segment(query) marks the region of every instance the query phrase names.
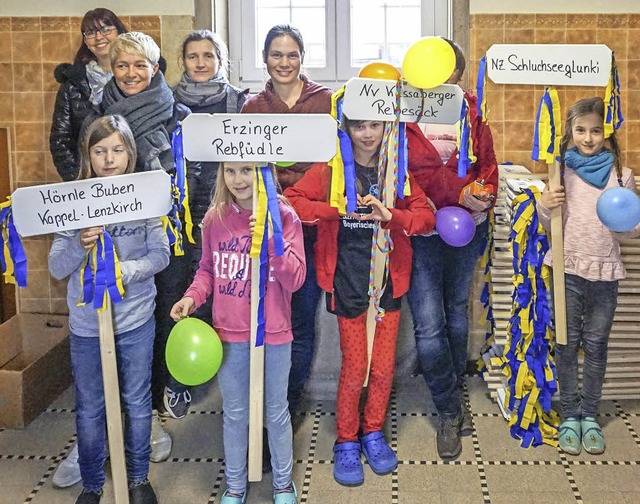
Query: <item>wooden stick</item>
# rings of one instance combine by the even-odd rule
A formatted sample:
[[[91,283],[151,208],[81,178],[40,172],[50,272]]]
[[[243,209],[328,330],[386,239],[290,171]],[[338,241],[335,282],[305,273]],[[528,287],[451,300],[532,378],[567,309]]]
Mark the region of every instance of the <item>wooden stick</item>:
[[[260,278],[260,258],[253,258],[251,262],[251,326],[250,349],[250,387],[249,410],[248,481],[261,481],[262,475],[263,429],[264,389],[264,345],[256,346],[258,319],[259,290]],[[253,195],[253,206],[254,216],[258,205],[258,185],[255,183]],[[267,235],[264,239],[268,239]]]
[[[564,264],[563,226],[562,215],[562,205],[551,211],[551,237],[553,272],[553,281],[555,332],[556,344],[567,345],[566,301],[565,296]],[[560,169],[558,163],[549,164],[549,189],[553,190],[562,185]]]
[[[106,309],[98,313],[100,349],[106,412],[108,439],[110,454],[110,461],[115,499],[116,504],[129,504],[127,473],[126,469],[121,415],[120,396],[112,316],[111,300],[107,292],[107,304]]]

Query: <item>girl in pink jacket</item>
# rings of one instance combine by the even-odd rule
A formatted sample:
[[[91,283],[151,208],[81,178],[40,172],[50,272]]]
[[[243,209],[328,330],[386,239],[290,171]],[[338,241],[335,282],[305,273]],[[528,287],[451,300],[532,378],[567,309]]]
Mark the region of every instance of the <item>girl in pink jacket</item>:
[[[171,316],[175,321],[190,314],[213,295],[212,315],[213,325],[223,343],[224,359],[217,375],[223,402],[223,436],[227,487],[220,504],[245,504],[247,497],[247,462],[249,407],[249,366],[251,266],[249,255],[255,219],[252,214],[254,182],[254,163],[226,162],[218,173],[212,204],[202,223],[202,257],[193,282],[184,295],[172,308]],[[292,478],[293,459],[291,422],[287,399],[288,376],[291,363],[291,294],[302,286],[306,271],[301,224],[293,209],[281,200],[280,205],[285,255],[275,256],[273,238],[268,239],[268,274],[265,301],[266,326],[265,335],[265,413],[273,474],[274,504],[296,504],[297,497]]]

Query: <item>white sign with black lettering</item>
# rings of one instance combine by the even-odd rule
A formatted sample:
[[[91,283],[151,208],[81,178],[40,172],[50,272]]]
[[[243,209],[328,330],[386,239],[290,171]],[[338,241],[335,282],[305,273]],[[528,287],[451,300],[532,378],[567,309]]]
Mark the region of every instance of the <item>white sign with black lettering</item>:
[[[184,154],[187,159],[193,161],[299,162],[313,162],[328,161],[335,155],[337,128],[336,122],[329,114],[191,114],[182,122]]]
[[[606,45],[598,44],[589,45],[547,44],[524,44],[506,45],[498,44],[490,47],[486,55],[488,77],[496,84],[526,84],[592,86],[606,86],[610,75],[612,52]]]
[[[400,90],[400,122],[422,122],[438,124],[455,124],[459,119],[464,94],[461,88],[456,85],[445,84],[432,89],[418,89],[404,82]],[[369,120],[392,121],[395,117],[394,108],[396,101],[396,82],[387,80],[353,78],[346,83],[343,105],[343,112],[348,118],[358,120]]]
[[[20,188],[11,195],[11,202],[13,217],[16,229],[21,236],[25,237],[151,218],[167,215],[172,205],[170,176],[163,171],[152,171],[139,173]]]

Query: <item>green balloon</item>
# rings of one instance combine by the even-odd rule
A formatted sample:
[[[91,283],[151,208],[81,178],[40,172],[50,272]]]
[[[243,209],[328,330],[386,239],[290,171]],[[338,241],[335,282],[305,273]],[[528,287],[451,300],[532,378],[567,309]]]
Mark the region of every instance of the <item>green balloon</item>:
[[[293,162],[276,162],[276,166],[284,168],[292,166],[297,163]]]
[[[184,385],[193,386],[202,384],[210,380],[218,371],[222,362],[223,354],[222,344],[218,335],[214,329],[206,323],[196,318],[188,317],[176,323],[169,335],[165,351],[166,364],[169,371],[176,380]]]

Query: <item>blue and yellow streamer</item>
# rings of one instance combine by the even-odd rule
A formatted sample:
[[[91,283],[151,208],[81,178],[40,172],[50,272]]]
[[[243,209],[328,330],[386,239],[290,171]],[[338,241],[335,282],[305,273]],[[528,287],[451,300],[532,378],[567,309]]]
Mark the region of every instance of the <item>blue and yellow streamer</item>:
[[[479,63],[476,87],[477,104],[476,104],[478,116],[486,123],[488,122],[488,113],[486,95],[486,80],[487,76],[486,65],[486,55],[481,58]]]
[[[257,313],[258,318],[256,340],[256,346],[264,346],[265,326],[266,321],[265,314],[265,306],[266,284],[268,276],[268,234],[270,225],[273,233],[275,255],[280,256],[284,255],[284,246],[283,229],[279,206],[278,196],[270,166],[255,167],[254,189],[257,193],[257,205],[254,209],[256,220],[251,246],[250,255],[251,259],[259,259],[260,263],[259,294],[259,301]]]
[[[2,241],[2,254],[0,254],[0,266],[3,272],[3,276],[6,283],[16,284],[21,287],[27,287],[27,257],[19,235],[14,225],[11,204],[11,197],[9,196],[6,201],[0,204],[0,229]]]
[[[166,216],[162,218],[163,225],[169,239],[169,244],[173,246],[174,256],[180,256],[184,255],[184,250],[182,234],[183,226],[187,240],[191,243],[195,243],[193,236],[193,226],[189,203],[189,190],[187,180],[187,169],[183,151],[182,132],[181,122],[177,122],[177,127],[172,134],[172,151],[175,167],[175,172],[171,174],[172,207],[170,211]],[[181,211],[184,217],[184,227],[180,218]]]
[[[336,143],[336,155],[329,161],[328,165],[332,170],[330,193],[330,205],[338,209],[341,214],[351,213],[355,211],[357,204],[357,193],[355,179],[355,163],[352,150],[351,142],[346,132],[338,127]],[[342,119],[342,106],[345,90],[344,86],[332,95],[332,106],[331,115],[337,121],[339,127]]]
[[[543,95],[540,100],[539,104],[534,132],[533,146],[531,155],[531,159],[535,161],[543,161],[549,164],[554,163],[560,154],[561,128],[561,110],[557,90],[553,87],[546,87]]]
[[[458,153],[458,177],[463,178],[467,176],[467,171],[471,165],[477,161],[477,159],[473,152],[473,142],[471,132],[471,124],[469,110],[469,104],[467,99],[463,98],[459,121],[458,121],[456,130]]]
[[[622,109],[620,91],[620,84],[617,66],[614,54],[612,52],[612,58],[610,76],[605,92],[604,101],[606,111],[605,115],[604,132],[605,138],[609,138],[621,125],[624,120],[622,113]]]
[[[114,303],[119,303],[123,298],[125,293],[119,261],[112,238],[105,229],[91,249],[86,252],[81,268],[82,273],[80,279],[82,298],[76,303],[80,307],[92,302],[94,308],[100,312],[104,311],[108,305],[108,293]]]

